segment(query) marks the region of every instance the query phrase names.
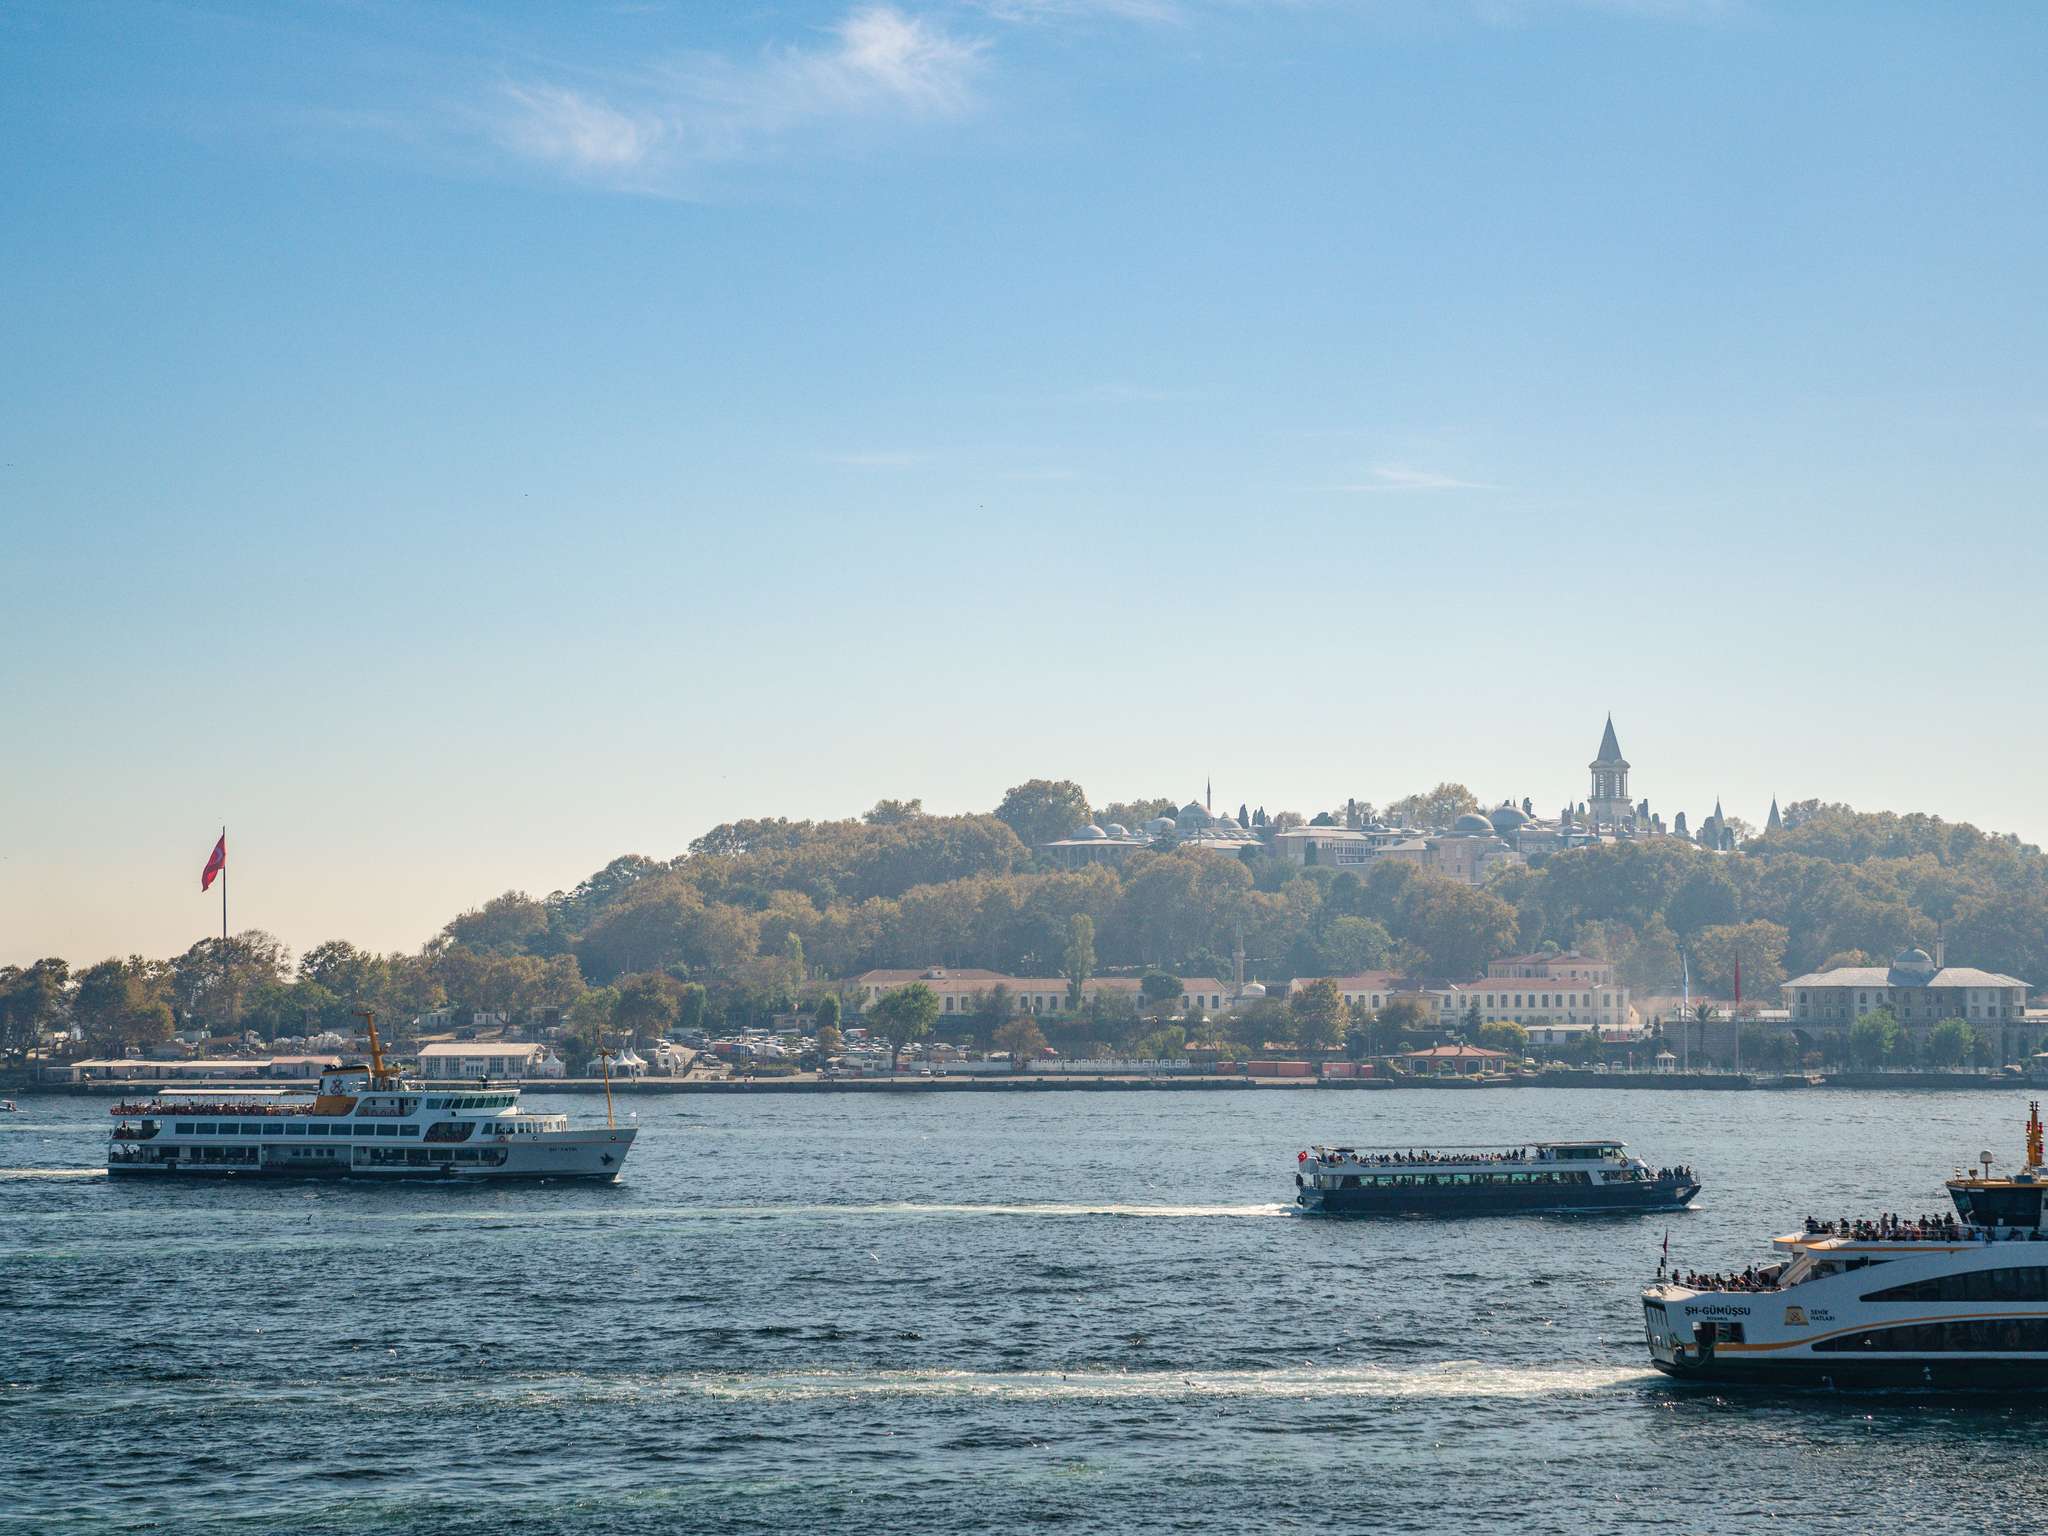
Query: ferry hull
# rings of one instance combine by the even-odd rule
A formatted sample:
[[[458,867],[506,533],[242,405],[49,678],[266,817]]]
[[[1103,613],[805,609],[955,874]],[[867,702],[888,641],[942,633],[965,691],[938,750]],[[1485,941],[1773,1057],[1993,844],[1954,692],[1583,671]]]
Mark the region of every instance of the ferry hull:
[[[1652,1366],[1676,1381],[1718,1386],[1817,1388],[1839,1390],[1895,1390],[2001,1392],[2030,1392],[2048,1390],[2048,1355],[2008,1356],[1970,1356],[1822,1359],[1810,1355],[1772,1360],[1714,1354],[1703,1360],[1670,1361],[1653,1355]]]
[[[1502,1185],[1437,1188],[1410,1186],[1324,1190],[1305,1188],[1297,1193],[1297,1204],[1305,1214],[1336,1216],[1457,1216],[1555,1212],[1626,1213],[1669,1211],[1684,1208],[1702,1188],[1697,1181],[1654,1180],[1635,1183],[1575,1187],[1548,1185]]]

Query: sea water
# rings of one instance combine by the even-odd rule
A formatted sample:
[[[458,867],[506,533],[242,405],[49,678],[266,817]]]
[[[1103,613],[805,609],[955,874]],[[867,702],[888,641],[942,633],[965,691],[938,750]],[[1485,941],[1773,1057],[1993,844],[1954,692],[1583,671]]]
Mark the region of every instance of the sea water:
[[[2035,1529],[2042,1517],[2048,1400],[1746,1392],[1675,1385],[1648,1369],[1638,1295],[1666,1235],[1680,1267],[1737,1268],[1806,1216],[1945,1210],[1941,1180],[1986,1148],[2009,1164],[2020,1156],[2025,1093],[1503,1091],[630,1096],[640,1137],[616,1186],[446,1187],[114,1181],[103,1176],[107,1100],[32,1094],[0,1122],[0,1530],[405,1533],[891,1531],[1811,1531]],[[1399,1147],[1621,1136],[1651,1163],[1692,1162],[1707,1184],[1695,1210],[1671,1216],[1320,1220],[1290,1213],[1295,1151],[1318,1140]],[[601,1117],[601,1099],[534,1093],[530,1107]]]

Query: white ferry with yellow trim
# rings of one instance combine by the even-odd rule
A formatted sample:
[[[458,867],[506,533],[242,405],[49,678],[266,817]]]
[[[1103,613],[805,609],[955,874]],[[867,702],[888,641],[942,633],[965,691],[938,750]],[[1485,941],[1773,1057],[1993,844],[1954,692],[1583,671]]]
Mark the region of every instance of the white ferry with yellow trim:
[[[2048,1183],[2039,1106],[2034,1104],[2027,1127],[2027,1165],[2009,1177],[1993,1177],[1987,1152],[1981,1174],[1960,1174],[1946,1182],[1956,1214],[1806,1222],[1802,1230],[1772,1240],[1785,1258],[1729,1276],[1663,1276],[1642,1293],[1651,1362],[1662,1372],[1686,1380],[1971,1390],[2048,1389],[2048,1234],[2041,1217]]]
[[[520,1109],[518,1088],[487,1083],[440,1090],[387,1070],[372,1019],[370,1024],[371,1062],[323,1074],[317,1091],[200,1089],[164,1091],[148,1102],[116,1104],[107,1164],[109,1175],[167,1178],[264,1177],[393,1180],[616,1179],[636,1135],[636,1127],[616,1125],[607,1084],[607,1125],[573,1130],[566,1115],[533,1113]]]

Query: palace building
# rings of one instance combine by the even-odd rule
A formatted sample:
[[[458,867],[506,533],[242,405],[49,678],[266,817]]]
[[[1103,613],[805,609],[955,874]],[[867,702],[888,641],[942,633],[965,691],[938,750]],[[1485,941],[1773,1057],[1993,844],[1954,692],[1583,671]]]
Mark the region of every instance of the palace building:
[[[1781,985],[1791,1025],[1843,1029],[1878,1009],[1887,1009],[1900,1024],[1919,1028],[1950,1018],[2003,1025],[2024,1019],[2029,984],[2015,977],[1966,967],[1945,966],[1942,940],[1937,939],[1934,957],[1918,947],[1900,952],[1888,966],[1841,967],[1797,977]]]

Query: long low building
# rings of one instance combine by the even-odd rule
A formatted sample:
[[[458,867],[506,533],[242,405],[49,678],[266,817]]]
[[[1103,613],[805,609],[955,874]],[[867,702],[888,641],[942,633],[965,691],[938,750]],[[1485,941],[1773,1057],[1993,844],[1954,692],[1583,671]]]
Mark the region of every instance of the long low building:
[[[1344,1002],[1355,1010],[1376,1012],[1397,999],[1413,999],[1423,1004],[1433,1014],[1441,1012],[1440,998],[1422,981],[1390,971],[1376,971],[1344,976],[1320,977],[1307,976],[1294,978],[1288,983],[1287,994],[1290,998],[1322,980],[1330,980],[1335,984]]]
[[[1539,1024],[1590,1027],[1606,1034],[1636,1032],[1640,1027],[1626,987],[1555,978],[1494,976],[1450,986],[1444,1014],[1460,1020],[1476,1009],[1480,1022],[1511,1022],[1528,1027]]]
[[[190,1058],[159,1060],[135,1058],[89,1059],[40,1065],[36,1070],[37,1080],[47,1082],[245,1080],[259,1078],[313,1078],[340,1065],[340,1057],[299,1055],[262,1058]]]
[[[2025,1021],[2029,983],[2006,974],[1946,965],[1941,942],[1937,942],[1935,957],[1914,947],[1897,954],[1890,966],[1844,967],[1798,976],[1781,985],[1792,1026],[1848,1029],[1860,1018],[1883,1008],[1899,1022],[1910,1026],[1929,1025],[1948,1018],[2004,1025]]]
[[[428,1079],[481,1079],[562,1078],[567,1070],[558,1056],[544,1043],[501,1041],[461,1041],[424,1044],[418,1052],[420,1074]]]
[[[844,982],[856,1013],[864,1015],[885,992],[914,982],[923,984],[939,999],[941,1018],[984,1013],[1000,991],[1004,1013],[1064,1016],[1086,1011],[1092,998],[1118,997],[1142,1004],[1142,982],[1136,977],[1097,977],[1081,983],[1079,1004],[1070,1000],[1068,979],[1057,977],[1021,977],[984,969],[931,967],[923,969],[875,969]],[[1180,1011],[1213,1014],[1223,1012],[1233,1002],[1233,990],[1221,980],[1210,978],[1181,978]]]
[[[1321,979],[1331,980],[1354,1012],[1376,1012],[1397,1000],[1411,999],[1425,1006],[1439,1028],[1456,1027],[1476,1009],[1479,1023],[1513,1022],[1531,1029],[1535,1043],[1563,1043],[1590,1030],[1609,1037],[1639,1034],[1641,1026],[1626,987],[1553,976],[1495,976],[1459,983],[1429,982],[1384,971],[1326,978],[1298,977],[1287,985],[1290,997]],[[1538,1038],[1537,1031],[1555,1026],[1559,1034]],[[1586,964],[1578,968],[1588,974],[1599,974],[1601,967]]]

